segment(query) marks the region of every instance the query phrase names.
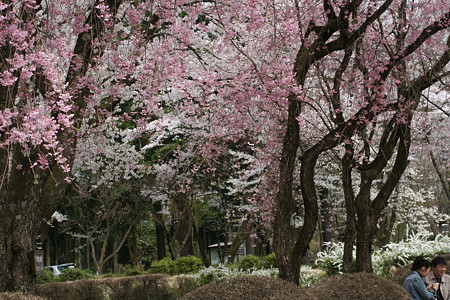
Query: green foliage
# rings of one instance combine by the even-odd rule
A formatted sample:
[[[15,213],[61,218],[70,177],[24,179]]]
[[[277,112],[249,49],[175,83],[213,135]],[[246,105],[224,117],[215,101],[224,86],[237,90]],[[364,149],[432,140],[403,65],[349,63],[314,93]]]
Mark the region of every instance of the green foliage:
[[[262,269],[263,263],[259,257],[254,255],[247,255],[242,258],[239,263],[239,268],[245,271],[250,270]]]
[[[273,252],[269,254],[262,259],[263,267],[263,268],[268,269],[277,267],[276,266],[276,254]]]
[[[196,273],[202,269],[204,267],[202,262],[200,258],[190,255],[191,256],[181,257],[175,261],[176,271],[177,274],[185,274]]]
[[[48,270],[45,270],[43,274],[37,275],[36,279],[36,283],[41,284],[46,283],[55,282],[59,279],[53,274],[54,273]]]
[[[126,276],[132,276],[141,275],[143,272],[137,268],[135,268],[129,265],[127,265],[124,267],[123,274]]]
[[[75,268],[71,268],[69,269],[65,269],[58,277],[58,281],[64,282],[65,281],[71,281],[78,280],[89,279],[94,277],[91,270],[84,270]]]
[[[158,261],[153,262],[150,267],[150,273],[156,273],[174,275],[176,274],[176,267],[175,262],[170,258],[166,257]]]

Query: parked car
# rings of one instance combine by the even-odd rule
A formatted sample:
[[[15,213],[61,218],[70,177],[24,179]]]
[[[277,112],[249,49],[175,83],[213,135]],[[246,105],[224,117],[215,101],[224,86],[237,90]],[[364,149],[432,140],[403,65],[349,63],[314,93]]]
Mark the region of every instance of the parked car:
[[[47,270],[51,271],[55,276],[58,276],[66,269],[76,268],[76,264],[74,263],[64,263],[66,264],[54,265],[44,267],[44,271]]]

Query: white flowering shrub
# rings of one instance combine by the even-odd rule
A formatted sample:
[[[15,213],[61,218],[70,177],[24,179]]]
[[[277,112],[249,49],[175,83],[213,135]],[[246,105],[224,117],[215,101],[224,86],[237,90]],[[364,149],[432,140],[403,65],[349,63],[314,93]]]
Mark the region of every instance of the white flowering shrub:
[[[234,269],[223,265],[221,265],[214,267],[212,266],[201,270],[195,274],[183,275],[192,278],[196,281],[199,286],[218,280],[225,278],[240,276],[255,276],[278,277],[279,272],[277,268],[262,269],[252,270],[250,269],[246,271],[241,269]],[[310,287],[316,281],[328,275],[322,270],[318,269],[314,269],[309,266],[302,266],[300,272],[300,279],[302,287]]]
[[[391,243],[378,250],[373,253],[372,257],[374,272],[380,275],[388,275],[392,267],[400,266],[404,266],[413,261],[415,257],[420,256],[431,258],[437,255],[450,253],[450,236],[438,235],[433,240],[429,240],[431,234],[425,234],[421,234],[413,235],[406,240],[398,243]]]
[[[321,269],[314,268],[310,266],[304,265],[305,266],[301,266],[300,273],[300,286],[304,288],[308,288],[310,287],[319,280],[327,276],[328,276],[327,272]]]
[[[430,234],[425,234],[421,234],[413,235],[404,241],[397,243],[392,243],[388,244],[382,248],[373,252],[372,257],[373,268],[375,273],[382,276],[388,275],[393,267],[404,266],[413,261],[415,257],[420,256],[431,258],[437,255],[450,253],[450,237],[439,234],[432,240],[430,240]],[[330,274],[342,273],[343,247],[344,243],[338,243],[331,245],[328,244],[328,250],[317,253],[315,264]]]
[[[337,274],[342,274],[343,264],[344,243],[340,242],[332,244],[331,242],[325,242],[326,250],[317,253],[317,258],[315,262],[317,266],[325,271],[328,275]]]

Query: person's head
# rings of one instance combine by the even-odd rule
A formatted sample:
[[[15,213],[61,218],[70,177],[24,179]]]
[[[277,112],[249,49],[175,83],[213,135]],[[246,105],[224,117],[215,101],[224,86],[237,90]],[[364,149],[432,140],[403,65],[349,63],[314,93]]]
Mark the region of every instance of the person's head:
[[[435,277],[439,279],[440,278],[446,273],[447,263],[447,261],[441,256],[436,256],[431,262],[433,272]]]
[[[418,257],[416,257],[414,261],[411,269],[412,271],[416,271],[423,277],[427,276],[428,274],[431,270],[431,262],[428,260],[420,256]]]

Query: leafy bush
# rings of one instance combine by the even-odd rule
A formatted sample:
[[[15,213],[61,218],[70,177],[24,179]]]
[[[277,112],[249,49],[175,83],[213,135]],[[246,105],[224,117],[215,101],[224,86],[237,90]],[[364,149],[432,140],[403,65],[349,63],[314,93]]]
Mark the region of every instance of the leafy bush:
[[[268,269],[276,267],[276,254],[273,252],[263,258],[262,262],[263,264],[263,268]]]
[[[126,276],[132,276],[141,275],[143,272],[137,268],[133,267],[129,265],[127,265],[124,267],[123,274]]]
[[[48,270],[45,270],[44,273],[36,276],[36,283],[40,284],[54,282],[58,281],[58,277],[57,277],[53,274],[54,273]]]
[[[203,268],[204,268],[203,264],[200,258],[190,255],[191,256],[181,257],[175,261],[175,266],[177,275],[178,274],[187,274],[196,273],[202,269]]]
[[[84,270],[75,268],[71,268],[69,269],[65,269],[58,277],[58,281],[64,282],[65,281],[71,281],[78,280],[89,279],[94,277],[91,270]]]
[[[158,261],[153,262],[151,265],[150,269],[150,273],[156,273],[173,275],[176,274],[176,267],[175,262],[170,258],[166,257]]]
[[[245,271],[250,270],[262,269],[263,264],[261,260],[258,256],[252,255],[247,255],[242,258],[239,263],[239,268]]]

